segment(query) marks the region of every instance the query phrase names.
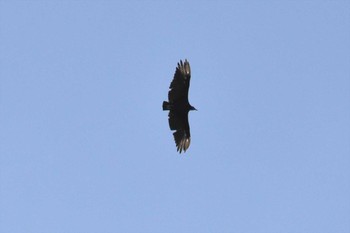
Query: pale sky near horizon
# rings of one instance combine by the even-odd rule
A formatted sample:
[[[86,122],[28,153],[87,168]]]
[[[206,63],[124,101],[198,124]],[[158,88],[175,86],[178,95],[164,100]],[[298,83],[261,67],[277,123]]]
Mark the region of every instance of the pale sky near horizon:
[[[0,233],[153,232],[323,233],[350,233],[350,1],[79,1],[0,1]],[[186,58],[190,61],[192,74],[189,102],[199,110],[190,113],[191,145],[185,154],[178,154],[168,125],[167,114],[161,108],[178,61]]]

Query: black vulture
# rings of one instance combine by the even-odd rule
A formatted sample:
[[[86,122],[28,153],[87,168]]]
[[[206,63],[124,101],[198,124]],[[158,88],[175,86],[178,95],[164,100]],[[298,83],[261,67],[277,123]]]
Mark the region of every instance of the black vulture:
[[[189,147],[191,139],[190,132],[188,117],[188,112],[191,110],[196,110],[193,106],[189,105],[188,96],[191,74],[190,65],[186,58],[185,61],[180,60],[178,64],[175,72],[174,77],[170,85],[170,89],[168,93],[168,102],[163,100],[163,110],[170,110],[169,115],[169,126],[171,130],[176,130],[173,134],[175,142],[177,147],[177,150],[180,154],[183,150],[185,152]]]

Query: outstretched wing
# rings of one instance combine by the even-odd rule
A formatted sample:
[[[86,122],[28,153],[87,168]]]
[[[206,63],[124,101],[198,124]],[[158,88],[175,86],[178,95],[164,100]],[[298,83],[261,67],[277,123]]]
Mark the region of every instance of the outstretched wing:
[[[171,130],[176,130],[173,134],[175,142],[177,147],[177,151],[181,153],[183,150],[184,152],[189,148],[191,139],[190,134],[190,129],[188,119],[188,113],[180,115],[179,115],[172,111],[170,111],[169,114],[169,125]]]
[[[189,63],[186,58],[184,64],[181,59],[180,62],[179,62],[175,72],[174,77],[171,83],[169,88],[170,88],[168,95],[169,102],[172,103],[180,101],[187,101],[188,103],[188,93],[190,84],[191,72]]]

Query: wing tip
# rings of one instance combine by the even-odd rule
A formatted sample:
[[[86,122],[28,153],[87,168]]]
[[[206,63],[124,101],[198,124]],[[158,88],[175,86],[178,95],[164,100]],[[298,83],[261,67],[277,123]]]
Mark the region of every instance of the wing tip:
[[[177,67],[182,74],[188,76],[192,75],[191,74],[190,64],[189,63],[187,59],[185,59],[184,63],[181,59],[179,63],[178,61],[178,67]]]
[[[189,138],[183,138],[179,143],[177,146],[177,151],[181,154],[183,150],[184,154],[188,148],[189,148],[191,140],[190,136]]]

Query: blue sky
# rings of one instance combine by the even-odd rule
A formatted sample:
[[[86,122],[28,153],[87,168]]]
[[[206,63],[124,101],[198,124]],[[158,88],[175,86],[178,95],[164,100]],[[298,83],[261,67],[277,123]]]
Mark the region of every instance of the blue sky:
[[[0,232],[52,233],[66,232],[174,232],[307,233],[350,232],[350,1],[39,1],[13,1],[1,0],[0,8]],[[190,101],[199,111],[190,113],[191,145],[185,154],[178,155],[167,120],[167,113],[160,110],[178,61],[186,58],[190,61],[192,73]]]

